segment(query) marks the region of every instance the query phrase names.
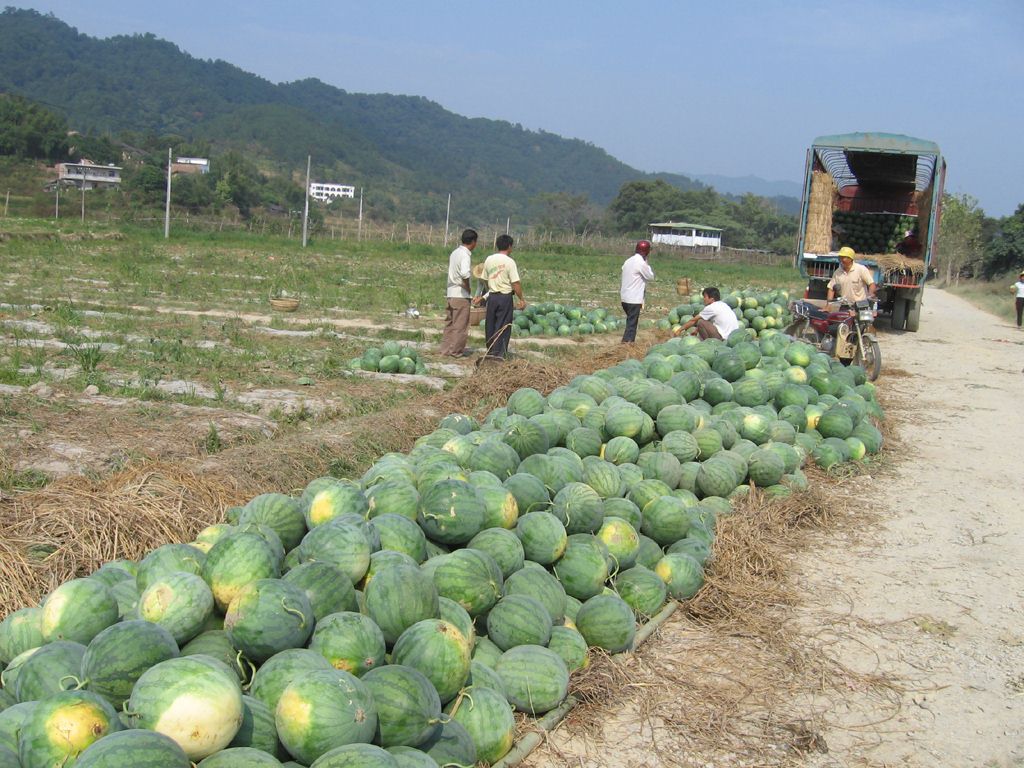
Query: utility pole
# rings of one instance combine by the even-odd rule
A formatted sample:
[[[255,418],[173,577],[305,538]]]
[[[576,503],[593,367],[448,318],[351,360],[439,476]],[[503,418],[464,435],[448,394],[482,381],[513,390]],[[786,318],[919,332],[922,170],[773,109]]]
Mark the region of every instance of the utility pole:
[[[506,230],[506,234],[510,234],[510,215],[507,219]]]
[[[81,222],[84,223],[85,219],[85,187],[83,182],[81,193]]]
[[[59,180],[56,185],[55,206],[55,219],[59,219],[59,199],[60,185]]]
[[[450,213],[451,201],[451,194],[449,191],[448,195],[445,230],[444,243],[446,245],[448,244],[449,228]]]
[[[165,220],[164,235],[165,239],[169,239],[170,213],[171,189],[171,173],[172,167],[171,158],[172,148],[168,147],[168,154],[166,188],[165,213]]]
[[[357,240],[361,241],[361,236],[363,216],[363,188],[360,187],[359,209],[358,220],[358,231]]]
[[[309,193],[311,164],[311,155],[307,155],[307,169],[305,187],[304,212],[303,217],[302,243],[302,247],[305,248],[307,244],[308,236]]]
[[[4,209],[4,217],[6,218],[8,214],[9,200],[10,194],[10,190],[7,190],[6,195]]]

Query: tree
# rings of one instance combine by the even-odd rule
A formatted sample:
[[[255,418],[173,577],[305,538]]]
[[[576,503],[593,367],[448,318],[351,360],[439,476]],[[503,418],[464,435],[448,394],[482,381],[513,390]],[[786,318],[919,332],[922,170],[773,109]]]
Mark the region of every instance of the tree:
[[[67,126],[63,119],[30,100],[14,95],[0,94],[0,155],[57,162],[67,158]]]
[[[945,285],[957,283],[962,275],[973,273],[982,262],[983,250],[982,229],[985,216],[983,211],[979,208],[977,199],[965,193],[961,195],[945,194],[943,200],[942,219],[935,267],[938,272],[944,272]]]
[[[635,181],[624,184],[608,209],[613,229],[623,233],[644,233],[650,223],[659,221],[666,212],[682,207],[687,194],[660,179],[655,181]]]
[[[550,229],[568,230],[575,234],[582,234],[588,226],[590,202],[586,194],[576,195],[566,192],[540,193],[532,201],[537,215],[537,219],[541,225]]]
[[[990,278],[1015,270],[1024,269],[1024,204],[1020,204],[1013,215],[998,220],[994,231],[986,247],[984,272]],[[942,225],[945,226],[945,218]]]

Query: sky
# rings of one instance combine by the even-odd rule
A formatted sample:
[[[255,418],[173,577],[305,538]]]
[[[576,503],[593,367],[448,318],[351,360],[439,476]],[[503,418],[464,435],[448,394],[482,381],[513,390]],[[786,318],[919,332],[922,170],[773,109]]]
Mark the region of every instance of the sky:
[[[513,2],[393,0],[304,0],[300,3],[215,1],[13,0],[9,4],[52,14],[91,37],[152,33],[200,59],[221,59],[276,83],[313,77],[348,91],[423,96],[460,115],[503,120],[589,142],[639,170],[801,180],[807,147],[817,135],[863,131],[902,133],[938,142],[948,162],[947,192],[973,196],[989,216],[1009,216],[1024,200],[1024,99],[1019,92],[1024,72],[1024,0],[861,0],[844,3],[821,0],[640,0],[630,3],[601,0],[517,0]]]

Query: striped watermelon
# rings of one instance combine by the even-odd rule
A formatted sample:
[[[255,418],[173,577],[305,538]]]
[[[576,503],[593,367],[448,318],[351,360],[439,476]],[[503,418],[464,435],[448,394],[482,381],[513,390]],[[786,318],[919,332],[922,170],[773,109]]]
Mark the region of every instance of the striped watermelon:
[[[185,572],[175,572],[162,577],[152,582],[139,599],[137,610],[140,618],[158,625],[168,631],[179,645],[183,645],[199,634],[214,609],[214,596],[208,584],[197,575]]]
[[[320,653],[314,650],[302,649],[289,649],[276,655],[260,666],[253,677],[249,691],[250,695],[264,703],[271,711],[275,710],[281,694],[286,687],[303,672],[320,669],[332,669],[331,663]]]
[[[631,607],[635,613],[641,616],[653,616],[665,603],[667,596],[667,588],[665,582],[653,571],[642,565],[637,565],[620,573],[614,578],[614,586],[615,590],[625,603]]]
[[[438,694],[430,680],[419,671],[411,667],[395,664],[390,664],[368,671],[362,679],[373,696],[378,715],[378,731],[375,740],[384,748],[399,745],[416,746],[421,744],[429,737],[440,720],[441,704]]]
[[[680,552],[664,555],[655,568],[655,572],[666,584],[668,592],[674,599],[683,600],[693,597],[703,584],[703,570],[700,564],[690,555]]]
[[[314,528],[304,537],[300,545],[300,562],[318,561],[330,563],[341,569],[349,578],[353,584],[358,583],[366,573],[374,547],[367,529],[345,518],[338,518]]]
[[[213,754],[200,762],[197,767],[208,768],[259,768],[259,766],[281,766],[280,762],[272,755],[257,749],[246,747],[232,747]]]
[[[479,550],[488,553],[495,561],[501,570],[503,579],[522,568],[525,557],[523,545],[516,534],[510,530],[502,528],[489,528],[483,530],[471,539],[467,546],[471,549]]]
[[[282,576],[284,581],[302,589],[310,603],[315,619],[319,620],[332,613],[343,611],[353,611],[357,610],[355,592],[351,581],[346,573],[336,566],[326,562],[314,561],[297,565]]]
[[[419,748],[425,752],[433,759],[437,766],[448,766],[452,768],[456,766],[468,766],[477,764],[477,758],[475,745],[468,731],[458,722],[452,719],[447,719],[436,727],[428,738]]]
[[[690,505],[682,499],[673,495],[666,495],[654,499],[644,508],[641,532],[655,541],[661,546],[667,546],[686,536],[690,526],[690,517],[687,510]]]
[[[169,631],[148,621],[135,620],[115,624],[99,633],[90,643],[82,659],[81,668],[81,686],[102,697],[119,709],[129,697],[136,681],[151,666],[179,655],[178,645]]]
[[[484,505],[485,513],[481,529],[494,528],[510,529],[514,527],[519,515],[518,504],[514,495],[500,484],[496,487],[477,487],[477,492]]]
[[[308,530],[301,502],[293,497],[277,493],[265,493],[254,498],[243,507],[239,515],[239,525],[252,522],[266,525],[275,531],[285,549],[289,550],[296,547]]]
[[[280,579],[259,579],[248,584],[239,591],[230,603],[224,622],[224,628],[233,645],[252,661],[259,664],[282,650],[304,646],[312,632],[315,621],[311,605],[304,591],[299,587]]]
[[[566,592],[560,581],[544,568],[528,560],[525,566],[514,574],[505,582],[504,589],[506,595],[526,595],[539,601],[546,609],[554,623],[560,623],[566,614],[567,597]]]
[[[456,550],[449,554],[431,560],[424,564],[423,571],[430,575],[439,594],[457,602],[473,617],[486,613],[497,601],[502,594],[503,578],[500,566],[486,551],[468,548]]]
[[[8,614],[0,624],[0,664],[9,664],[14,658],[28,649],[37,647],[43,644],[41,624],[42,620],[42,609],[38,607],[26,607]]]
[[[635,637],[636,627],[633,609],[619,597],[614,595],[599,594],[585,601],[578,612],[575,621],[578,630],[590,646],[599,647],[611,653],[619,653],[631,648]]]
[[[548,611],[540,601],[523,594],[510,594],[501,599],[488,613],[486,622],[488,638],[504,651],[514,646],[531,644],[546,646],[550,638],[552,623],[552,619]]]
[[[120,723],[116,712],[109,702],[95,693],[79,690],[58,693],[39,702],[21,729],[18,737],[20,765],[24,768],[47,768],[74,764],[80,753],[107,734],[120,729]]]
[[[72,687],[81,673],[81,663],[87,648],[79,643],[71,641],[53,641],[37,649],[31,649],[23,654],[26,658],[16,657],[4,674],[5,689],[13,690],[16,699],[20,702],[39,700]],[[11,674],[12,670],[16,670],[16,676],[12,681]]]
[[[616,465],[597,456],[587,456],[583,462],[583,482],[592,488],[602,500],[621,497],[625,491],[624,483]]]
[[[426,559],[426,537],[422,530],[415,521],[404,516],[392,513],[387,513],[372,519],[370,525],[377,533],[380,539],[380,549],[385,550],[391,550],[406,553],[419,564]]]
[[[176,572],[185,572],[200,575],[206,558],[202,550],[190,544],[173,543],[160,546],[149,553],[139,564],[137,569],[136,582],[140,593],[144,591],[154,582]]]
[[[384,663],[386,650],[384,635],[381,630],[371,618],[360,613],[341,612],[329,615],[317,624],[308,648],[322,655],[333,668],[345,671],[359,677],[369,670]]]
[[[353,482],[329,477],[313,480],[306,488],[302,495],[301,501],[307,527],[312,529],[344,514],[353,513],[362,516],[368,512],[368,501],[361,487]]]
[[[135,768],[192,768],[192,763],[182,749],[174,740],[163,734],[141,729],[133,729],[112,733],[95,742],[81,753],[74,765],[78,768],[115,768],[121,766]]]
[[[481,761],[490,765],[496,762],[510,750],[514,740],[515,722],[512,709],[503,694],[492,689],[474,686],[465,690],[446,708],[446,712],[469,733],[475,747],[477,762]]]
[[[484,503],[474,487],[467,482],[459,480],[440,480],[422,491],[418,513],[418,522],[429,538],[442,544],[455,545],[465,544],[482,529],[486,511]]]
[[[217,608],[225,612],[232,599],[247,584],[258,579],[277,578],[280,574],[280,563],[274,551],[264,538],[254,533],[232,533],[219,540],[210,550],[203,565],[202,576],[211,589]]]
[[[412,520],[416,520],[416,512],[419,502],[419,492],[412,483],[404,480],[387,480],[368,487],[365,492],[368,503],[367,516],[371,519],[384,514],[399,514]]]
[[[207,655],[219,660],[234,671],[242,682],[247,679],[250,671],[247,664],[243,670],[243,665],[238,656],[238,652],[234,647],[223,630],[210,630],[200,634],[180,649],[180,656]]]
[[[125,708],[132,725],[165,734],[173,739],[192,760],[200,759],[226,747],[238,732],[242,721],[242,694],[236,675],[222,663],[210,657],[200,655],[175,658],[154,665],[138,679]]]
[[[572,482],[565,485],[554,497],[551,512],[564,524],[567,534],[582,533],[593,533],[600,528],[603,517],[603,501],[595,490],[585,483]]]
[[[406,629],[421,620],[438,617],[438,590],[432,581],[424,578],[419,568],[413,565],[399,564],[379,571],[366,586],[364,593],[365,609],[367,614],[379,627],[387,644],[391,646]]]
[[[68,580],[56,588],[43,602],[40,628],[44,643],[63,639],[87,645],[100,631],[120,620],[117,602],[108,588],[101,582],[85,578]]]
[[[624,519],[606,516],[596,536],[604,543],[615,562],[615,570],[631,568],[634,563],[639,549],[639,535],[636,529]]]
[[[392,663],[410,666],[422,672],[434,685],[443,704],[451,700],[463,686],[469,674],[471,655],[471,646],[467,639],[455,626],[442,620],[432,619],[419,622],[405,631],[395,644],[392,653]]]
[[[505,480],[503,484],[515,497],[519,514],[525,514],[532,511],[545,510],[550,504],[550,495],[542,482],[535,475],[519,472]]]
[[[533,715],[538,715],[553,709],[563,702],[568,692],[569,671],[561,657],[547,648],[534,645],[520,645],[505,651],[495,665],[495,669],[505,686],[508,701],[518,710]]]
[[[325,753],[312,764],[316,768],[399,768],[399,764],[396,758],[385,750],[372,744],[352,743],[334,748]]]
[[[525,559],[545,565],[553,563],[563,555],[567,541],[567,535],[564,525],[554,514],[544,511],[534,511],[521,516],[516,525],[516,534],[523,546]]]
[[[274,713],[265,703],[249,695],[243,695],[243,716],[241,726],[230,744],[228,748],[251,748],[273,756],[283,756],[283,752],[278,739]]]
[[[275,720],[280,740],[294,759],[308,765],[330,750],[347,744],[371,742],[377,729],[378,717],[369,688],[357,678],[345,671],[336,669],[308,671],[297,676],[282,692],[275,711]]]
[[[571,673],[585,667],[589,664],[588,651],[588,644],[578,630],[567,626],[553,626],[547,647],[556,653],[562,658]]]
[[[509,414],[516,414],[524,416],[528,418],[534,416],[543,412],[545,404],[545,398],[540,392],[533,388],[527,387],[515,390],[508,398],[506,406]]]
[[[555,574],[565,589],[566,593],[580,600],[585,600],[601,592],[609,575],[609,552],[603,542],[590,534],[574,534],[568,538],[565,552],[554,566]]]
[[[502,441],[501,437],[494,437],[483,442],[474,448],[469,457],[467,465],[470,470],[487,470],[503,480],[515,473],[520,463],[520,456],[513,447]]]

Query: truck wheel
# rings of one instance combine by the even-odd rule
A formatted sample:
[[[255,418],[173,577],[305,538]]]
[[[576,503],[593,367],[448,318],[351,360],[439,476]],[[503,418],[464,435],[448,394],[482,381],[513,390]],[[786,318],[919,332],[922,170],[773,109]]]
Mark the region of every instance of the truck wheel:
[[[918,299],[917,301],[912,302],[907,312],[906,319],[906,330],[912,332],[917,332],[919,328],[922,300]]]
[[[893,301],[893,306],[891,318],[891,329],[899,331],[904,330],[906,324],[907,314],[907,301],[904,297],[897,296]]]

